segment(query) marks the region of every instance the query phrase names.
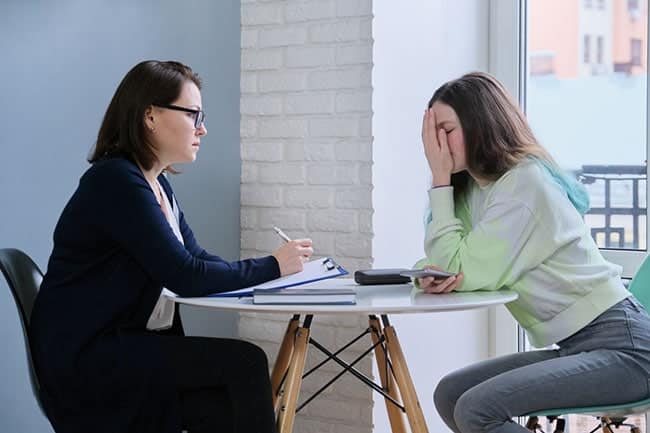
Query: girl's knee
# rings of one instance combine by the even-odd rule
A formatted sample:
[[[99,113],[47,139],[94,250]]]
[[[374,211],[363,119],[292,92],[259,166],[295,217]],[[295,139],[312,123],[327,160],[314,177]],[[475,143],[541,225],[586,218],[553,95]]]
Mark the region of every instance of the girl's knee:
[[[508,412],[501,402],[497,401],[489,397],[494,394],[483,387],[479,386],[470,389],[458,398],[454,410],[453,418],[460,431],[464,433],[482,433],[497,430],[505,423],[509,421]]]
[[[455,430],[454,415],[454,411],[457,400],[464,390],[459,388],[459,380],[453,373],[446,376],[441,379],[434,390],[433,397],[434,404],[438,413],[446,424],[453,430]]]
[[[436,407],[443,407],[451,405],[453,406],[458,398],[465,392],[465,388],[462,385],[463,380],[460,376],[454,373],[452,373],[442,378],[437,385],[434,391],[433,397]]]
[[[458,398],[458,399],[454,408],[453,419],[456,424],[463,433],[484,432],[486,418],[482,407],[482,403],[470,390]]]

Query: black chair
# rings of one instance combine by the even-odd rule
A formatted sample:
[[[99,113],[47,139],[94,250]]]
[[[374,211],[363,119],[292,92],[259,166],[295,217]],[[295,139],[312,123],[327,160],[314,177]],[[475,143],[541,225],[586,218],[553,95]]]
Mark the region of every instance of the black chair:
[[[0,271],[4,276],[10,289],[18,311],[22,326],[25,346],[29,367],[30,377],[33,393],[42,412],[47,418],[47,413],[42,401],[40,388],[37,376],[33,365],[29,341],[29,325],[32,309],[41,283],[43,278],[43,274],[33,260],[22,251],[15,249],[0,249]]]

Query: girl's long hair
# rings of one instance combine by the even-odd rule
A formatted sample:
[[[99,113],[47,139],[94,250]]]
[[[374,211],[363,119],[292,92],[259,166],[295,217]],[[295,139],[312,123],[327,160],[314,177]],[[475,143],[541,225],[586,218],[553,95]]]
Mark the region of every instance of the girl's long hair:
[[[489,74],[481,72],[472,72],[445,84],[436,90],[428,104],[429,109],[435,102],[445,103],[454,110],[462,126],[466,152],[467,167],[476,176],[493,182],[521,162],[529,158],[533,159],[545,169],[553,180],[565,190],[569,199],[582,216],[589,209],[589,198],[585,189],[575,178],[562,170],[547,151],[536,139],[523,114],[501,83]],[[461,198],[467,189],[470,174],[466,171],[452,174],[451,183],[454,188],[455,198]]]

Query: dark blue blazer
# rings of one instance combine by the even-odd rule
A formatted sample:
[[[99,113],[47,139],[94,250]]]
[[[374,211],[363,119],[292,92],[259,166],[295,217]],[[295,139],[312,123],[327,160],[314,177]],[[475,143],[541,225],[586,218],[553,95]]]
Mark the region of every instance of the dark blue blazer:
[[[230,262],[208,253],[199,246],[181,211],[180,226],[185,246],[177,240],[141,171],[126,158],[109,158],[93,164],[82,177],[78,187],[63,211],[54,232],[54,248],[31,316],[30,337],[36,369],[43,388],[45,406],[58,433],[180,432],[180,412],[175,390],[168,378],[173,365],[168,365],[159,352],[159,336],[146,330],[146,324],[163,286],[185,297],[199,296],[254,285],[280,276],[278,263],[273,256]],[[162,174],[158,179],[171,201],[172,188]]]

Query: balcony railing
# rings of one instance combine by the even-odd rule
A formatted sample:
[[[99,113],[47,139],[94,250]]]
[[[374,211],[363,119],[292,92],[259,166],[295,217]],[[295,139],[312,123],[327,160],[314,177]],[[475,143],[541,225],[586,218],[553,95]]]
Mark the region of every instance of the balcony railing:
[[[587,187],[592,202],[592,206],[584,218],[591,227],[591,234],[600,247],[611,248],[640,249],[642,240],[645,250],[645,223],[647,211],[647,206],[645,198],[646,176],[647,169],[645,165],[585,165],[576,172],[577,178]],[[625,194],[631,197],[617,197],[613,200],[615,191],[626,188]],[[588,216],[600,216],[605,222],[596,226],[595,219]],[[623,223],[620,218],[616,226],[612,220],[613,216],[624,216]]]

